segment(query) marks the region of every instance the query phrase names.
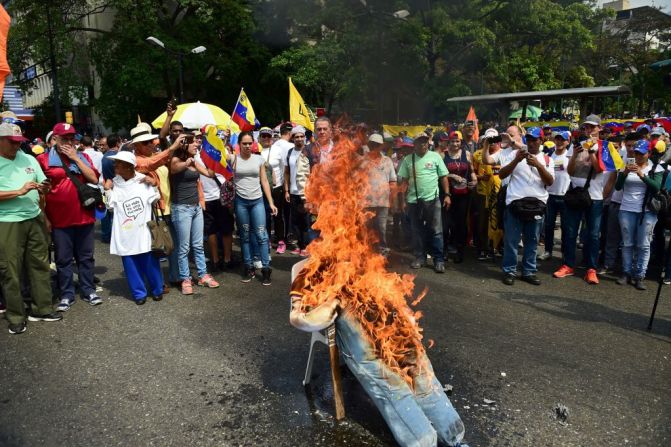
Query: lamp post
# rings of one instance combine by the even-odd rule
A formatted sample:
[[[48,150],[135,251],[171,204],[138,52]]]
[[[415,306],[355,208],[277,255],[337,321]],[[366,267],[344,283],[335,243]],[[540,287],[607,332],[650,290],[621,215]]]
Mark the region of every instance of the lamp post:
[[[163,42],[157,38],[152,36],[148,36],[145,40],[150,43],[160,47],[170,54],[177,56],[178,60],[178,68],[179,82],[179,104],[183,103],[184,99],[183,82],[183,57],[189,54],[198,54],[206,51],[206,47],[202,46],[198,46],[192,49],[188,52],[183,52],[185,51],[171,49],[165,46]]]

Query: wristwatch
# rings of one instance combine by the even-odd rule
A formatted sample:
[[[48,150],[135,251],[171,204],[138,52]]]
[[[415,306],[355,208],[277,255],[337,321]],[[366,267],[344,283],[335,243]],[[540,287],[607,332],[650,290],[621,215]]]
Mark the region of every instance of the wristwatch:
[[[447,192],[446,194],[445,192],[445,196],[452,198],[451,197],[451,193]]]

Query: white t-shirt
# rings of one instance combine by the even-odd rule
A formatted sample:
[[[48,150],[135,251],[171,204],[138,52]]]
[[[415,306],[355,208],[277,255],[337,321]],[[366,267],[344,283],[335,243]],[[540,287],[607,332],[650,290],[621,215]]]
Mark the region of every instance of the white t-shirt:
[[[552,185],[546,188],[549,194],[563,196],[570,186],[570,177],[567,170],[569,159],[569,155],[565,152],[559,156],[554,152],[551,156],[554,163],[554,181]]]
[[[127,256],[151,252],[151,235],[147,224],[152,218],[152,203],[159,199],[160,195],[155,187],[139,182],[145,175],[137,172],[135,177],[127,181],[118,175],[113,178],[113,189],[106,192],[108,207],[114,210],[110,250],[112,255]]]
[[[200,178],[201,184],[203,191],[203,197],[206,202],[215,200],[219,200],[220,196],[220,187],[214,179],[201,174]],[[217,173],[215,174],[221,185],[222,185],[227,181],[223,175]],[[201,159],[200,154],[196,154],[194,160],[201,165],[205,166]]]
[[[641,180],[637,174],[632,172],[627,175],[622,192],[622,198],[620,210],[639,213],[643,211],[643,202],[645,198],[647,187],[643,180]],[[642,171],[644,175],[648,175],[653,165],[649,160],[648,163]],[[658,165],[656,171],[657,172],[663,171],[663,168]]]
[[[514,169],[510,176],[510,180],[508,184],[506,199],[506,206],[516,200],[528,197],[534,197],[546,203],[549,195],[545,186],[537,169],[528,165],[526,159],[523,159]],[[549,156],[546,164],[545,155],[540,151],[536,156],[538,160],[546,169],[550,175],[554,177],[554,162]],[[511,161],[517,156],[517,150],[513,150]],[[506,164],[510,164],[509,160]]]
[[[590,168],[588,160],[589,155],[587,151],[575,154],[574,156],[579,157],[576,163],[576,170],[571,178],[571,184],[575,187],[583,187],[586,183]],[[589,193],[592,200],[603,200],[603,193],[607,180],[611,174],[603,172],[593,173],[592,176],[589,187]]]
[[[273,170],[275,181],[273,187],[282,186],[284,181],[284,170],[286,162],[286,158],[289,150],[294,147],[293,143],[280,139],[268,149],[262,149],[261,152],[263,159],[269,163]],[[268,179],[270,183],[272,179]]]
[[[100,172],[98,185],[103,185],[102,166],[102,160],[104,155],[100,152],[97,151],[93,148],[85,148],[82,152],[88,155],[97,171]]]
[[[293,150],[289,156],[289,161],[290,183],[290,194],[299,195],[298,188],[296,183],[297,163],[298,159],[303,151]]]
[[[510,163],[515,157],[516,150],[509,146],[510,147],[503,148],[495,153],[491,155],[496,164],[500,165],[502,167]],[[501,186],[505,186],[509,184],[510,180],[510,176],[509,176],[501,180]]]

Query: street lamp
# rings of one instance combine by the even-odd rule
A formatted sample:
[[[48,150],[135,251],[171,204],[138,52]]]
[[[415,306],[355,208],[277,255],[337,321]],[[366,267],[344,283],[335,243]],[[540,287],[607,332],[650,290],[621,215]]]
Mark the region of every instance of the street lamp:
[[[150,43],[160,47],[165,50],[165,51],[178,57],[179,69],[179,104],[183,103],[184,99],[183,86],[183,57],[189,53],[194,54],[198,54],[202,53],[206,51],[206,47],[202,46],[198,46],[192,49],[187,53],[183,51],[170,49],[159,39],[152,36],[148,36],[145,40]]]

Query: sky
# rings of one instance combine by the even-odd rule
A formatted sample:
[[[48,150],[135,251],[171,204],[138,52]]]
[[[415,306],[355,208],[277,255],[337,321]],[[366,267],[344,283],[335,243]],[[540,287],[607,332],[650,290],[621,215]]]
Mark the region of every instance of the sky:
[[[653,5],[658,7],[662,7],[667,14],[671,14],[671,0],[630,0],[630,7],[651,6]],[[605,2],[609,2],[611,0],[598,0],[599,6]]]

